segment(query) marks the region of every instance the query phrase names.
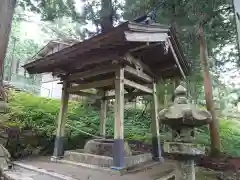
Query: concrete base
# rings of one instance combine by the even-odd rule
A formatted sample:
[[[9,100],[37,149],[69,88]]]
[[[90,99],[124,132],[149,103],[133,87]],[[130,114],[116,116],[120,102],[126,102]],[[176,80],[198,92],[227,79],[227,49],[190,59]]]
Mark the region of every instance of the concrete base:
[[[113,160],[113,157],[103,156],[91,154],[84,153],[84,150],[80,149],[81,150],[67,151],[66,151],[63,159],[66,160],[75,162],[80,163],[84,163],[92,165],[96,165],[102,167],[106,167],[110,168],[112,167],[116,167]],[[124,157],[125,166],[124,167],[126,168],[131,167],[135,165],[149,161],[153,158],[152,157],[150,153],[144,153],[146,154],[131,155],[133,156]],[[118,166],[117,166],[118,168],[120,167]]]
[[[122,139],[116,139],[114,140],[113,151],[113,166],[119,168],[125,167],[125,160],[124,155],[125,157],[124,148],[124,140]]]
[[[65,137],[56,137],[55,141],[54,152],[53,156],[57,158],[60,158],[64,156],[64,151]]]
[[[163,160],[163,158],[161,154],[161,147],[160,142],[158,137],[152,137],[152,159],[156,161]]]

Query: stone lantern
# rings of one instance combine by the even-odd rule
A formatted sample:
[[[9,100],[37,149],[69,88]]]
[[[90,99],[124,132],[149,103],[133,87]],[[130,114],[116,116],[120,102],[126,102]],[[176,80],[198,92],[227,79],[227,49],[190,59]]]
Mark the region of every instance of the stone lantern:
[[[176,88],[175,93],[174,101],[172,106],[167,109],[163,109],[159,114],[159,119],[160,123],[167,125],[172,129],[172,138],[171,142],[164,142],[163,148],[165,153],[171,155],[180,162],[181,170],[183,174],[183,180],[195,180],[195,173],[194,160],[197,156],[205,154],[205,147],[194,143],[195,135],[195,128],[211,123],[211,114],[207,111],[198,109],[195,105],[188,103],[187,96],[187,90],[181,85]]]

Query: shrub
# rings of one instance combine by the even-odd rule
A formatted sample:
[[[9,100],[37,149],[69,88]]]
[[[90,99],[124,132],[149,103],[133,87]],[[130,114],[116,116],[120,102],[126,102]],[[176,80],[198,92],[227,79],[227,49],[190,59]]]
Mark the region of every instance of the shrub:
[[[56,125],[60,102],[56,100],[33,96],[33,95],[22,92],[10,92],[9,103],[10,108],[8,113],[4,116],[8,117],[8,121],[4,124],[13,124],[24,129],[31,129],[42,137],[44,137],[52,142],[56,132]],[[67,124],[75,128],[73,129],[66,126],[66,133],[68,140],[68,148],[82,146],[87,138],[91,138],[90,136],[82,134],[79,130],[87,132],[95,135],[99,135],[100,111],[78,102],[70,102],[69,104],[67,118]],[[136,109],[126,109],[124,115],[124,132],[126,139],[133,140],[140,140],[150,144],[151,141],[151,134],[150,129],[151,119],[149,113],[142,113],[142,110]],[[221,141],[223,150],[233,155],[240,155],[240,130],[239,132],[240,124],[238,121],[222,118],[221,119],[220,123],[221,135]],[[203,127],[197,130],[197,142],[209,146],[209,131],[207,127]],[[109,108],[107,115],[107,120],[106,124],[107,136],[113,137],[114,119],[113,109]],[[169,134],[168,130],[162,130],[161,135]]]

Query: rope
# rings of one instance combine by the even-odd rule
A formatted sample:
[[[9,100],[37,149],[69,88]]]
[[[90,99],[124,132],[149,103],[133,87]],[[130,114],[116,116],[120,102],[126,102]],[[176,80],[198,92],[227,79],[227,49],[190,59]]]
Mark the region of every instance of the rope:
[[[93,137],[99,139],[105,139],[103,137],[97,136],[92,134],[79,129],[68,124],[65,125],[67,126],[82,133]]]

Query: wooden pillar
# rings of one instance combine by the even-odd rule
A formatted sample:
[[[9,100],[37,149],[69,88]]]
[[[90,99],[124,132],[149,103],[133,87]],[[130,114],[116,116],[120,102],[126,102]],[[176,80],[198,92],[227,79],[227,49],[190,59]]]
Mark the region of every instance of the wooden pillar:
[[[161,154],[160,136],[159,131],[158,113],[158,101],[156,91],[156,82],[153,82],[153,100],[151,105],[152,115],[152,121],[151,125],[152,135],[152,156],[153,160],[159,161],[157,160],[163,160]]]
[[[107,107],[107,102],[106,98],[105,98],[107,94],[106,91],[104,91],[102,92],[103,96],[103,99],[101,101],[101,107],[100,122],[100,135],[104,137],[106,136],[106,123]]]
[[[115,87],[115,114],[114,131],[114,135],[113,162],[114,167],[119,168],[124,167],[125,163],[124,162],[124,68],[120,67],[116,72]]]
[[[54,151],[54,155],[52,155],[56,158],[60,158],[63,157],[64,153],[64,149],[65,133],[66,115],[68,106],[69,94],[67,91],[68,85],[68,83],[67,82],[63,82],[63,86],[62,93],[60,109],[58,119],[57,131],[56,135]]]

